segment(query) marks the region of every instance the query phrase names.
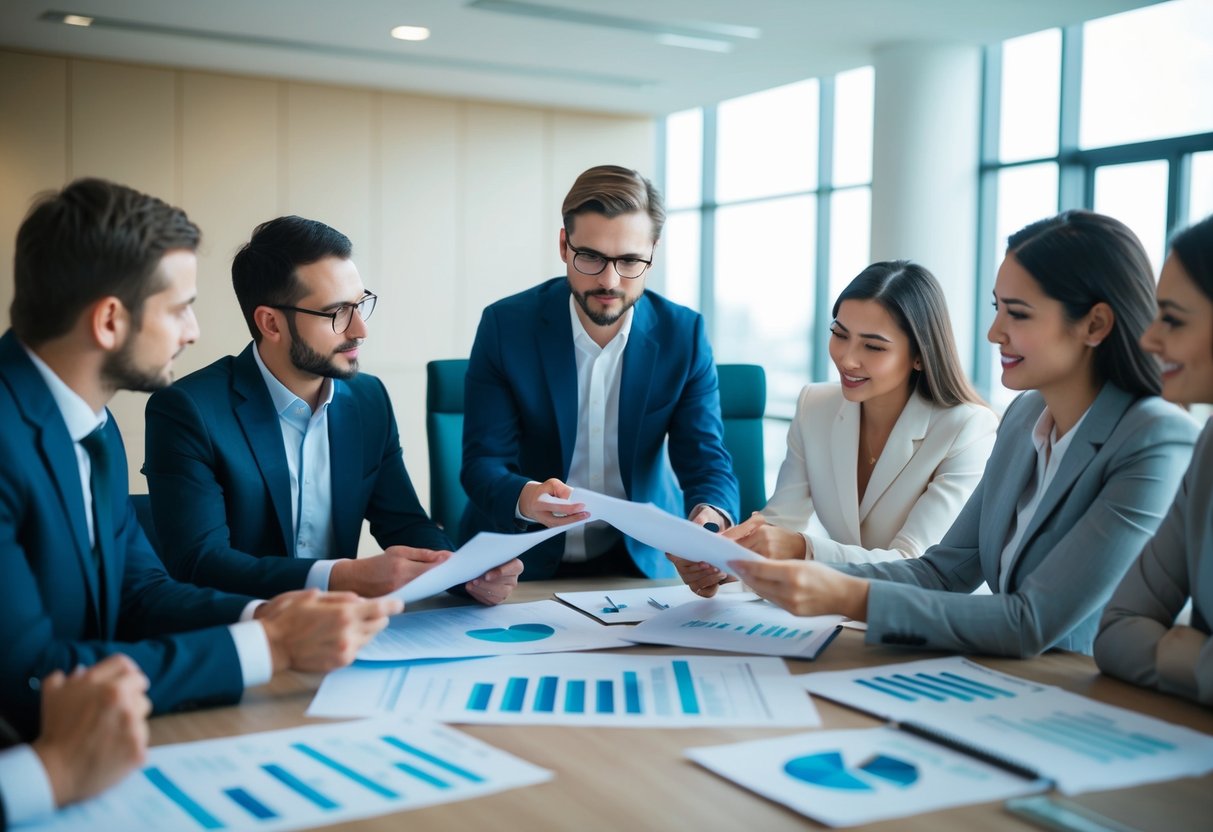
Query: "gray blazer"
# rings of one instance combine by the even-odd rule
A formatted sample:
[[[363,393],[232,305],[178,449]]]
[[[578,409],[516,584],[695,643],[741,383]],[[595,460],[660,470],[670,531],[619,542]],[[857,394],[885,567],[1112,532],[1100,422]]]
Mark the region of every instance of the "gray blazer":
[[[1036,454],[1031,432],[1046,404],[1036,391],[1019,396],[1006,411],[981,482],[942,541],[916,559],[885,563],[840,565],[841,572],[873,579],[868,602],[867,643],[920,646],[959,652],[1029,657],[1054,647],[1090,653],[1104,604],[1134,558],[1158,526],[1175,493],[1198,432],[1197,424],[1178,408],[1155,397],[1137,398],[1106,383],[1083,421],[1029,525],[1011,569],[1006,593],[970,595],[984,580],[993,588],[999,587],[1000,558],[1014,524],[1018,502],[1035,470]]]
[[[1178,493],[1164,521],[1122,580],[1106,609],[1094,649],[1100,670],[1131,682],[1194,699],[1205,704],[1213,704],[1213,644],[1209,623],[1213,615],[1213,422],[1204,429]],[[1175,626],[1175,618],[1190,596],[1193,602],[1192,627]]]

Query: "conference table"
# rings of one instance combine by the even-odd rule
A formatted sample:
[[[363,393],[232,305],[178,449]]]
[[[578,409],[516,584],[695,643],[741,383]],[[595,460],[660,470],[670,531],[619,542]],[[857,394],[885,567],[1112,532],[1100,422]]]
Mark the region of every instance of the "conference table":
[[[774,830],[814,828],[817,823],[720,778],[684,758],[682,749],[784,735],[789,729],[753,728],[663,729],[469,725],[456,728],[555,773],[551,782],[489,796],[342,824],[340,829],[373,830],[580,830],[721,829]],[[284,672],[267,685],[248,691],[238,706],[158,717],[151,721],[151,743],[158,745],[318,723],[304,714],[323,677],[319,674]],[[1053,651],[1030,661],[973,657],[989,667],[1213,734],[1213,710],[1101,676],[1089,656]],[[1133,828],[1151,831],[1213,829],[1213,775],[1087,795],[1068,799]],[[793,674],[847,669],[935,657],[943,654],[864,645],[862,631],[844,630],[816,661],[786,660]],[[865,828],[894,830],[1024,830],[1037,828],[1006,812],[1000,803],[985,803],[878,823]],[[668,585],[629,578],[525,582],[512,594],[511,603],[551,598],[554,592]],[[881,722],[861,713],[815,697],[824,729],[875,727]],[[710,654],[688,648],[637,646],[623,649],[640,655]],[[411,606],[414,611],[470,603],[446,594]]]

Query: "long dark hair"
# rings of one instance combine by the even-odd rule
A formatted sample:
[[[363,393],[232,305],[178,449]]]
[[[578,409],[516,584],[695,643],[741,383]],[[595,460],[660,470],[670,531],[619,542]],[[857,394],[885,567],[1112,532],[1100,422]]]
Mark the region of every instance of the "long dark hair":
[[[832,315],[836,317],[843,302],[849,300],[872,300],[878,302],[892,317],[909,339],[912,356],[921,360],[922,371],[912,371],[911,382],[915,390],[927,400],[949,407],[965,403],[983,404],[968,381],[961,366],[942,288],[932,273],[922,266],[907,260],[877,262],[867,267],[840,293],[833,306]]]
[[[1213,214],[1175,235],[1171,242],[1171,249],[1191,279],[1208,298],[1213,299]]]
[[[1045,294],[1061,303],[1070,322],[1080,320],[1099,302],[1107,303],[1114,313],[1114,324],[1110,335],[1095,349],[1094,368],[1098,378],[1137,396],[1160,394],[1161,382],[1158,364],[1140,345],[1140,338],[1153,319],[1156,305],[1153,271],[1138,237],[1119,220],[1089,211],[1071,210],[1031,224],[1008,238],[1008,252],[1036,280]]]

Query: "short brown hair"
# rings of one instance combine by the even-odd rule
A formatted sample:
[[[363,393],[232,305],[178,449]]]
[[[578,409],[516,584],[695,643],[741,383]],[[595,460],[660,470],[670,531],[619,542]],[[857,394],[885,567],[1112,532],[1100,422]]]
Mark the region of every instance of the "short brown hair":
[[[42,193],[18,230],[14,260],[15,294],[10,308],[11,326],[19,339],[33,347],[68,333],[88,305],[104,297],[116,296],[131,314],[135,329],[139,327],[145,299],[165,288],[164,281],[155,274],[165,252],[175,249],[196,250],[201,232],[182,210],[153,197],[105,180],[88,178],[77,180],[58,192]]]
[[[572,234],[576,215],[585,212],[599,213],[609,218],[632,212],[646,211],[652,222],[654,242],[660,238],[665,219],[665,211],[661,194],[649,180],[634,170],[614,165],[600,165],[589,169],[580,174],[566,196],[562,206],[563,221],[566,234]]]

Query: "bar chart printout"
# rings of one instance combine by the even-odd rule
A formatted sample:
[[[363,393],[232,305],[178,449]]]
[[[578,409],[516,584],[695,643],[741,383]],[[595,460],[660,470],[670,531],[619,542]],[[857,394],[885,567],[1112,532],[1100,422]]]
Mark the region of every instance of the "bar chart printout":
[[[632,641],[748,653],[813,659],[836,636],[843,618],[837,615],[806,617],[797,617],[767,602],[750,598],[734,599],[718,597],[691,602],[668,610],[643,622],[626,635]]]
[[[974,759],[888,727],[869,729],[816,732],[712,747],[687,749],[686,756],[722,777],[824,823],[839,826],[856,825],[966,804],[1003,799],[1033,792],[1039,786]]]
[[[725,725],[818,726],[817,710],[781,660],[767,657],[665,656],[614,655],[597,653],[498,657],[451,663],[384,669],[352,667],[329,674],[308,711],[313,716],[347,715],[358,706],[422,716],[448,722],[682,727]]]
[[[470,798],[549,780],[551,773],[447,727],[420,721],[388,717],[356,722],[314,726],[153,748],[145,767],[102,796],[60,812],[46,823],[22,828],[32,830],[123,830],[127,832],[178,830],[290,830],[330,824]]]
[[[957,657],[799,676],[810,692],[900,723],[911,723],[948,741],[960,738],[969,745],[1000,755],[1055,781],[1060,791],[1071,794],[1094,790],[1118,788],[1213,772],[1213,737],[1139,713],[1109,705],[1059,689],[998,672],[963,658]]]

